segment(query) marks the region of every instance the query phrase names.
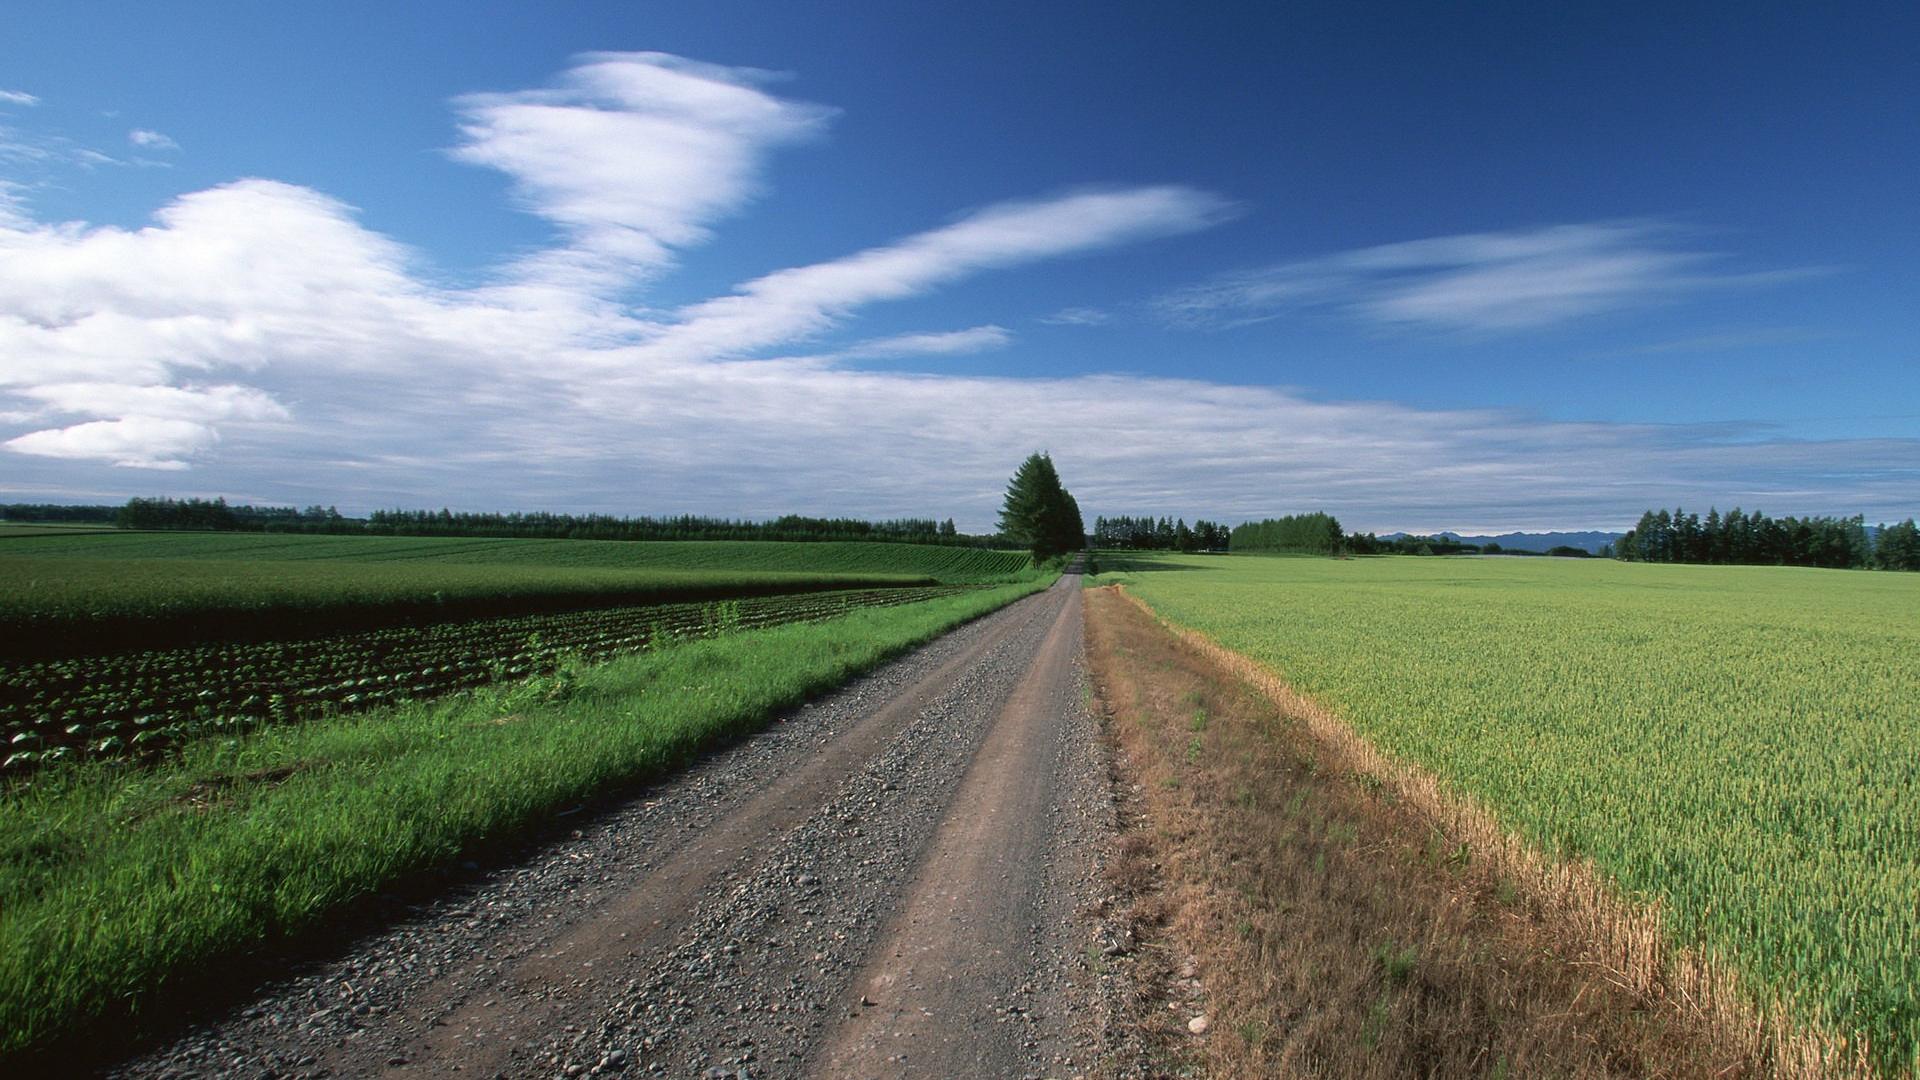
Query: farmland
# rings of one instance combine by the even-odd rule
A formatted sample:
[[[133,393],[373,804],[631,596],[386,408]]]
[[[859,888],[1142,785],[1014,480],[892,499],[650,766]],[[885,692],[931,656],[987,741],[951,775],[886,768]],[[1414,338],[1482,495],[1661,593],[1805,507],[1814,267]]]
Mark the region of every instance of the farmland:
[[[1330,709],[1389,756],[1432,770],[1450,789],[1471,796],[1540,851],[1589,860],[1629,896],[1658,904],[1671,938],[1730,961],[1757,1001],[1785,999],[1798,1018],[1865,1040],[1880,1068],[1914,1069],[1920,1053],[1920,756],[1920,583],[1902,575],[1775,568],[1657,566],[1502,559],[1299,559],[1255,556],[1134,559],[1108,569],[1165,618],[1258,661]]]
[[[655,543],[89,532],[36,531],[0,538],[0,571],[9,586],[0,596],[0,731],[8,773],[81,757],[147,756],[192,735],[379,705],[552,670],[561,660],[596,661],[670,640],[794,622],[817,622],[855,609],[930,600],[989,582],[1032,577],[1024,556],[1001,552],[888,544]]]
[[[950,585],[808,592],[703,603],[658,604],[502,618],[464,620],[283,641],[227,642],[61,659],[0,663],[0,743],[10,749],[0,769],[11,772],[62,759],[149,756],[198,733],[237,731],[261,722],[284,722],[429,696],[491,682],[542,674],[565,662],[593,662],[670,643],[767,626],[823,621],[858,609],[914,603],[967,591],[975,586]]]
[[[64,527],[18,526],[1,539],[0,558],[20,557],[353,563],[412,563],[660,571],[731,571],[909,575],[938,578],[947,582],[1000,580],[1023,572],[1029,563],[1024,553],[959,547],[868,542],[658,541],[540,540],[455,537],[386,537],[248,533],[99,531]]]
[[[1007,581],[1027,572],[1027,558],[1017,553],[893,544],[709,542],[666,543],[249,535],[198,533],[87,533],[0,537],[0,645],[12,656],[57,656],[213,640],[271,640],[286,636],[291,623],[303,634],[358,631],[449,619],[854,588]]]
[[[888,607],[864,607],[824,621],[742,629],[434,700],[411,701],[311,724],[269,724],[233,737],[189,740],[158,769],[91,761],[47,772],[0,800],[0,1062],[39,1052],[67,1055],[106,1038],[126,1037],[159,1010],[217,982],[237,958],[280,947],[388,886],[569,815],[586,801],[661,776],[706,748],[755,730],[775,712],[839,684],[914,645],[1047,586],[1052,577],[1032,574],[1027,580]]]

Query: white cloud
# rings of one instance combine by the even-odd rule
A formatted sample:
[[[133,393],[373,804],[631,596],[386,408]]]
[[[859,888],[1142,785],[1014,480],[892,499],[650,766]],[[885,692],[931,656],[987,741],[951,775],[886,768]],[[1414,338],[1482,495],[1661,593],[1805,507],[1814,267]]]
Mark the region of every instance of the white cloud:
[[[998,204],[972,214],[951,225],[829,262],[779,271],[741,285],[734,295],[713,299],[682,310],[679,321],[662,329],[645,347],[652,358],[680,362],[744,356],[767,347],[809,338],[832,328],[852,309],[867,304],[911,297],[980,272],[1207,228],[1223,219],[1232,208],[1220,198],[1183,186],[1083,191],[1042,200]]]
[[[128,140],[130,144],[141,149],[161,151],[177,151],[181,149],[174,139],[160,132],[148,129],[133,129],[128,134]]]
[[[203,388],[156,385],[136,386],[105,383],[61,383],[23,388],[19,396],[39,401],[52,412],[107,417],[138,415],[156,418],[208,422],[237,419],[250,421],[287,419],[291,414],[268,394],[253,388],[229,384]]]
[[[90,422],[64,428],[32,432],[0,444],[19,453],[51,458],[109,462],[116,466],[180,471],[188,467],[185,458],[208,448],[220,440],[217,432],[207,425],[185,420],[138,416]]]
[[[854,359],[960,355],[1005,348],[1012,340],[1012,334],[1003,327],[989,324],[958,331],[903,334],[860,342],[833,354],[835,358]]]
[[[1645,505],[1742,501],[1773,513],[1857,511],[1903,517],[1920,505],[1920,442],[1893,439],[1798,443],[1764,431],[1561,423],[1500,412],[1424,410],[1386,403],[1324,402],[1269,388],[1109,376],[1049,380],[945,376],[834,365],[834,358],[931,355],[1004,345],[1012,335],[999,324],[857,342],[801,359],[754,359],[844,331],[868,305],[920,296],[976,275],[1204,228],[1231,210],[1220,198],[1179,186],[1083,191],[998,206],[841,258],[758,276],[728,294],[660,315],[638,315],[600,290],[659,269],[750,195],[766,148],[817,129],[826,112],[773,99],[750,74],[652,57],[594,57],[549,91],[461,100],[470,149],[515,177],[522,199],[563,229],[561,247],[516,263],[506,284],[448,289],[406,246],[362,226],[351,208],[314,190],[257,178],[181,196],[140,229],[38,223],[0,196],[0,431],[6,490],[149,493],[112,467],[192,469],[178,492],[360,508],[409,505],[766,515],[790,511],[854,515],[953,514],[969,529],[989,526],[1008,472],[1027,451],[1050,447],[1088,514],[1145,511],[1230,518],[1326,507],[1354,527],[1602,525],[1630,521]],[[1466,269],[1539,265],[1571,250],[1631,249],[1634,244],[1522,233],[1375,249],[1343,258],[1346,304],[1385,303],[1400,318],[1444,321],[1443,308],[1499,319],[1499,309],[1418,289]],[[617,186],[616,162],[564,133],[637,116],[686,162],[636,174],[632,193]],[[579,176],[566,175],[566,146],[582,146]],[[649,143],[618,154],[646,158]]]
[[[0,228],[21,229],[29,228],[30,222],[26,210],[25,189],[23,185],[0,178]]]
[[[68,152],[68,156],[71,161],[87,169],[91,169],[103,165],[124,165],[126,162],[96,150],[84,147],[74,147]]]
[[[7,164],[45,174],[57,166],[75,166],[88,171],[103,165],[124,165],[128,163],[63,136],[31,132],[0,124],[0,164]]]
[[[1155,302],[1162,315],[1174,324],[1226,328],[1264,321],[1315,307],[1334,308],[1371,322],[1433,329],[1499,332],[1538,327],[1598,313],[1665,302],[1677,294],[1709,288],[1771,284],[1782,279],[1782,273],[1736,273],[1719,270],[1720,254],[1676,247],[1677,231],[1659,223],[1632,221],[1564,225],[1501,233],[1468,234],[1377,246],[1230,275],[1164,295]],[[1789,277],[1819,271],[1788,271]]]
[[[463,142],[451,152],[459,160],[499,169],[515,179],[515,194],[528,209],[561,226],[568,244],[528,257],[517,270],[523,279],[571,288],[613,289],[666,267],[676,250],[707,240],[707,225],[739,208],[755,194],[762,159],[770,148],[818,136],[836,111],[813,104],[780,100],[760,88],[768,73],[696,63],[658,53],[588,54],[551,89],[469,95],[458,100]]]
[[[1080,306],[1064,308],[1050,315],[1039,317],[1036,321],[1049,325],[1086,326],[1103,325],[1111,321],[1112,316],[1109,312],[1096,308]]]
[[[41,103],[41,99],[34,95],[23,91],[0,89],[0,103],[29,107],[36,106]]]

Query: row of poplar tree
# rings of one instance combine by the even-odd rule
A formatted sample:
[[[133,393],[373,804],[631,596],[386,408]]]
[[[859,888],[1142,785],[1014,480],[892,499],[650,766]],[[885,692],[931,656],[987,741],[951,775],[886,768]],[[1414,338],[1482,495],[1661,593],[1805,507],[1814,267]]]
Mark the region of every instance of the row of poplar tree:
[[[1228,548],[1230,531],[1227,526],[1200,519],[1190,528],[1183,518],[1140,516],[1097,517],[1092,536],[1094,547],[1105,549],[1146,550],[1166,550],[1183,552],[1224,551]]]
[[[1705,519],[1681,509],[1650,511],[1614,546],[1614,556],[1629,561],[1718,564],[1779,565],[1838,568],[1872,568],[1920,571],[1920,527],[1911,519],[1870,532],[1859,514],[1849,518],[1817,517],[1775,519],[1758,512],[1748,514],[1737,508],[1723,516],[1711,508]]]

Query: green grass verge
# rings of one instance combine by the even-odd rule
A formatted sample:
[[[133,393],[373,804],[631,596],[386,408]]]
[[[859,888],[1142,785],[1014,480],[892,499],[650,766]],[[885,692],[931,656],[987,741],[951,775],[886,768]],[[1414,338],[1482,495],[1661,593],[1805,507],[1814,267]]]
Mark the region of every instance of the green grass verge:
[[[660,775],[704,748],[756,729],[771,713],[832,687],[954,627],[1047,586],[1051,578],[1038,579],[918,604],[859,612],[830,622],[746,632],[460,697],[190,745],[175,764],[153,771],[89,765],[48,777],[0,802],[0,1063],[140,1017],[171,992],[187,991],[222,963],[312,929],[349,904],[409,875],[454,861],[464,850],[524,831],[571,804]]]

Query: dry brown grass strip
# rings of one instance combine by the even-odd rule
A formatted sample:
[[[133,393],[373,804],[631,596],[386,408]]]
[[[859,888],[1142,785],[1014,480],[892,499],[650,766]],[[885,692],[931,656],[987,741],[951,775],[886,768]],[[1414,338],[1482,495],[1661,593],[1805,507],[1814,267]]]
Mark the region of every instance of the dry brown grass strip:
[[[1212,1075],[1297,1077],[1612,1076],[1734,1077],[1760,1074],[1773,1049],[1758,1028],[1728,1032],[1703,999],[1703,983],[1661,977],[1666,960],[1654,916],[1611,907],[1591,870],[1539,859],[1469,807],[1443,796],[1432,779],[1387,761],[1337,720],[1257,666],[1193,634],[1173,635],[1145,608],[1114,589],[1088,594],[1089,661],[1117,755],[1142,807],[1128,865],[1156,867],[1166,949],[1194,955],[1210,1026],[1189,1039]],[[1166,996],[1176,1007],[1197,988],[1170,978]]]

